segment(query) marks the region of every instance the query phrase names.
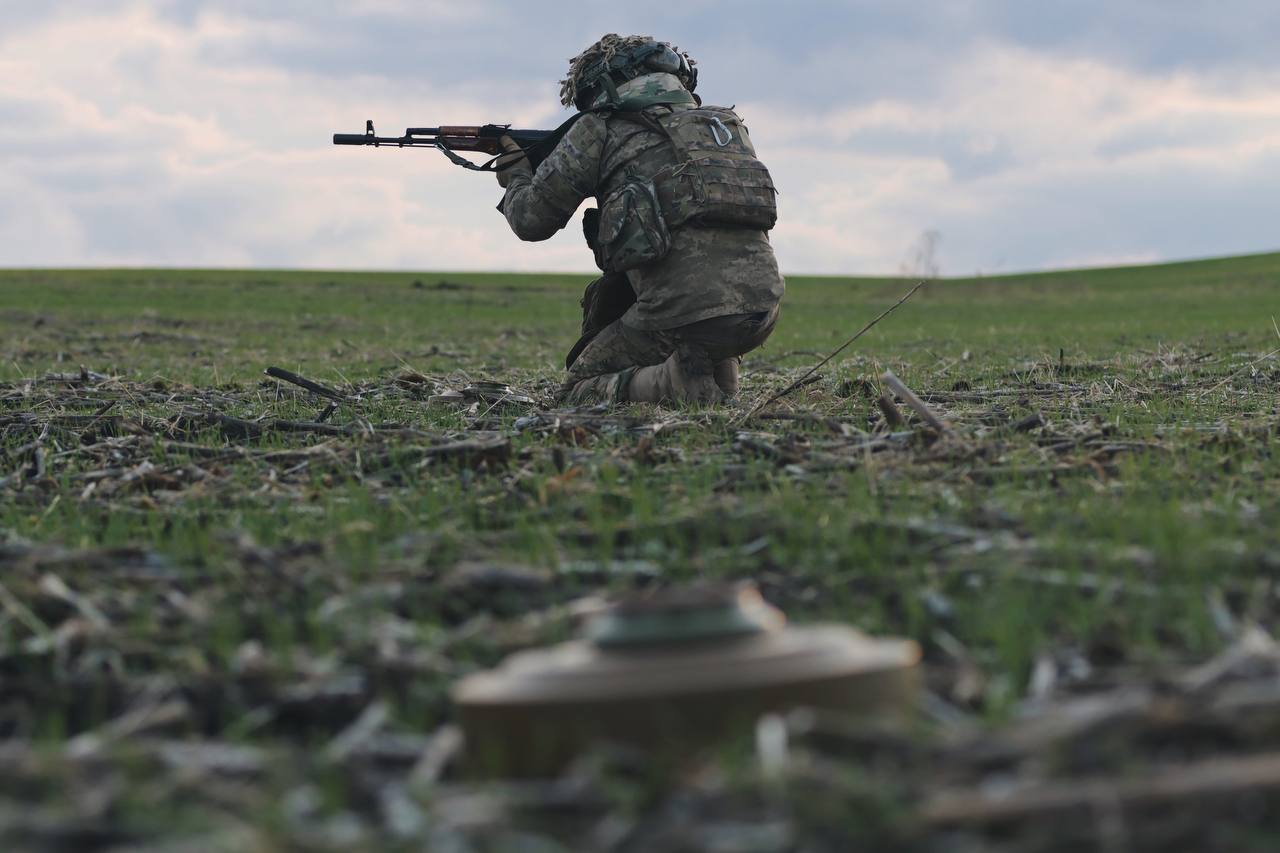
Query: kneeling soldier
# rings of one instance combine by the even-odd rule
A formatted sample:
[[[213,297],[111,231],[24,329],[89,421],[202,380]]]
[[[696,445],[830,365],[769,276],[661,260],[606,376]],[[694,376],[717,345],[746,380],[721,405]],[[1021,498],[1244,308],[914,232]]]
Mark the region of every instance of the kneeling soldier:
[[[519,155],[509,158],[497,175],[506,192],[499,208],[518,237],[528,241],[546,240],[566,225],[585,197],[596,197],[599,210],[588,210],[583,229],[604,274],[584,294],[582,336],[567,358],[568,378],[562,390],[568,402],[717,402],[736,393],[741,355],[761,345],[773,331],[784,286],[767,233],[776,220],[775,190],[767,169],[756,157],[745,125],[732,109],[704,106],[694,92],[698,76],[694,61],[670,45],[645,37],[607,35],[573,60],[561,90],[562,102],[581,110],[535,173]],[[514,155],[521,149],[506,137],[503,146]]]

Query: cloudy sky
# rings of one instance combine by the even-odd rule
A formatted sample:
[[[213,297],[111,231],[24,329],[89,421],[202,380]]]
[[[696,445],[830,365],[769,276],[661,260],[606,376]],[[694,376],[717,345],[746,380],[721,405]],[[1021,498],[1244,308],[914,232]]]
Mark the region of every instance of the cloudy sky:
[[[678,44],[701,62],[700,92],[709,103],[736,104],[782,192],[775,246],[789,273],[897,273],[924,231],[938,231],[941,272],[954,275],[1280,250],[1280,4],[1267,0],[1208,3],[1179,0],[921,0],[914,2],[736,0],[622,4],[496,0],[57,0],[0,0],[0,266],[164,265],[398,269],[590,270],[576,225],[544,244],[519,244],[494,208],[500,194],[491,177],[459,170],[433,152],[335,148],[328,143],[334,131],[359,132],[369,117],[386,133],[411,125],[511,122],[524,127],[553,127],[565,117],[555,97],[566,59],[606,31],[647,33]]]

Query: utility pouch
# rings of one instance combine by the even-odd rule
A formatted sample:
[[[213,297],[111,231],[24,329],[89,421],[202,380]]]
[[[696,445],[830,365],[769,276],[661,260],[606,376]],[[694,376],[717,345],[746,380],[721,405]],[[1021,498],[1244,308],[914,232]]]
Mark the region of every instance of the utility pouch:
[[[581,333],[585,335],[597,332],[622,317],[636,301],[636,295],[626,275],[622,273],[610,273],[600,277],[589,284],[585,290],[580,303],[583,313]]]
[[[671,238],[653,181],[644,179],[634,175],[600,204],[598,240],[595,249],[599,266],[607,272],[622,272],[659,260],[667,254],[671,246]]]
[[[580,303],[583,313],[581,336],[566,357],[566,368],[571,367],[586,346],[607,326],[620,319],[636,301],[636,295],[625,273],[608,273],[590,283],[586,288]]]
[[[583,216],[582,225],[583,235],[587,245],[592,251],[596,265],[603,272],[605,271],[604,262],[599,246],[598,239],[600,228],[600,212],[598,208],[592,207],[585,210]]]

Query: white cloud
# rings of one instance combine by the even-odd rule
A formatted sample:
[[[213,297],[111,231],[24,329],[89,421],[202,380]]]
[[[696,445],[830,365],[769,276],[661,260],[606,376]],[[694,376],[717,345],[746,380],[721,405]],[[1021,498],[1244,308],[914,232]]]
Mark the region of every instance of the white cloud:
[[[0,36],[0,265],[174,264],[463,269],[590,269],[576,224],[546,244],[517,244],[493,206],[500,194],[490,177],[461,171],[431,152],[344,149],[327,145],[334,131],[359,132],[368,116],[386,133],[410,124],[507,120],[526,126],[550,126],[562,118],[554,96],[564,59],[597,33],[603,12],[548,16],[513,3],[376,2],[264,5],[227,2],[90,3],[74,13],[27,14]],[[1270,226],[1280,209],[1280,67],[1234,61],[1177,66],[1165,61],[1125,61],[1111,40],[1030,32],[1016,12],[946,16],[944,21],[853,4],[815,39],[814,51],[796,53],[798,15],[752,7],[754,31],[740,18],[719,28],[714,4],[695,3],[661,15],[629,13],[615,28],[645,30],[703,47],[703,91],[715,100],[737,102],[781,188],[781,219],[773,240],[789,272],[894,272],[922,229],[941,230],[943,271],[954,274],[1123,259],[1152,259],[1277,248]],[[1168,56],[1172,37],[1144,41],[1149,56]],[[1175,21],[1179,33],[1190,26],[1185,7]],[[850,40],[835,39],[835,26],[848,28]],[[913,38],[933,50],[909,50]]]
[[[0,264],[254,264],[298,266],[483,268],[506,264],[511,239],[493,206],[500,194],[491,177],[465,173],[427,152],[338,149],[327,144],[334,130],[360,131],[367,115],[409,123],[428,118],[461,121],[477,118],[493,107],[443,91],[423,97],[419,86],[389,87],[384,79],[363,75],[323,87],[306,75],[208,62],[207,53],[243,36],[250,24],[218,15],[202,15],[191,28],[175,24],[136,6],[127,12],[47,21],[4,43],[4,62],[0,69],[0,110],[27,119],[0,129],[0,148],[12,172],[22,176],[26,191],[6,193],[0,201],[0,222],[31,221],[33,194],[50,233],[65,235],[61,240],[7,240],[0,247]],[[561,245],[526,253],[528,266],[581,266],[581,258]],[[287,41],[295,32],[290,26],[253,23],[254,33]],[[506,113],[526,120],[536,111],[524,106]]]
[[[1247,181],[1280,182],[1276,159],[1280,138],[1280,76],[1257,75],[1226,91],[1217,81],[1190,74],[1143,74],[1092,60],[1066,59],[1001,44],[984,44],[958,56],[936,96],[913,101],[883,100],[816,113],[762,103],[745,105],[758,147],[768,152],[784,194],[784,216],[774,239],[790,269],[894,271],[906,248],[924,228],[935,227],[944,233],[943,266],[952,273],[1095,262],[1103,258],[1158,258],[1275,248],[1280,242],[1247,217],[1205,202],[1226,192],[1246,192]],[[1170,224],[1163,208],[1172,203],[1189,213],[1184,222]],[[1239,222],[1240,240],[1223,233],[1223,215]],[[1268,200],[1271,222],[1280,211],[1280,200]],[[1170,225],[1162,234],[1142,223]]]

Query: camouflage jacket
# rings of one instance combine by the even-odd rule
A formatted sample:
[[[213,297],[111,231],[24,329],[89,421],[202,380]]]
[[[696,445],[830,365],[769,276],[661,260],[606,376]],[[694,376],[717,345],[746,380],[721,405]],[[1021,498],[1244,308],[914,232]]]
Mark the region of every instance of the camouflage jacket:
[[[659,261],[626,271],[638,299],[623,318],[629,326],[646,330],[668,329],[719,316],[772,310],[783,295],[784,285],[766,232],[739,228],[710,228],[688,225],[674,229],[670,252]],[[625,181],[628,167],[648,176],[675,159],[668,139],[636,123],[590,114],[577,121],[533,175],[518,172],[512,178],[500,207],[515,235],[526,241],[546,240],[566,225],[585,198],[605,198]],[[668,74],[648,74],[618,87],[621,97],[658,94],[681,88],[678,79]],[[649,111],[683,110],[687,105],[649,107]]]

